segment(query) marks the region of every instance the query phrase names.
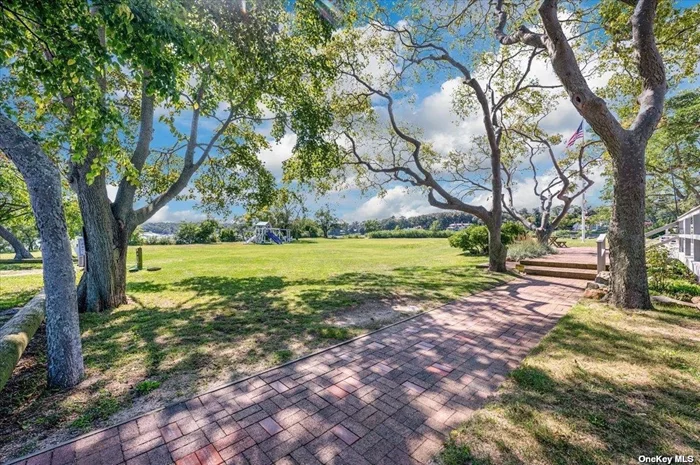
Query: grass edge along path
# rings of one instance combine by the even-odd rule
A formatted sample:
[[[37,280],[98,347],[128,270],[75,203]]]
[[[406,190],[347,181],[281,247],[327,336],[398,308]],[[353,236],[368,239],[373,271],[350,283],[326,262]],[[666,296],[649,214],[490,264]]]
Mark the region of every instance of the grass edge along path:
[[[484,257],[463,257],[444,240],[419,239],[382,241],[352,240],[321,240],[277,247],[234,245],[144,247],[147,263],[163,266],[162,272],[130,274],[128,292],[134,302],[107,314],[81,314],[84,352],[88,374],[86,381],[69,394],[43,390],[45,357],[41,349],[31,344],[0,399],[0,436],[4,437],[0,457],[21,455],[76,435],[190,396],[210,388],[345,340],[379,327],[376,323],[359,328],[335,327],[326,317],[341,316],[364,302],[408,297],[406,304],[421,303],[434,305],[499,285],[512,277],[508,275],[491,275],[475,267]],[[35,340],[42,341],[45,335],[41,328]],[[19,279],[42,279],[38,276]]]
[[[499,287],[460,299],[405,322],[342,345],[305,360],[188,400],[172,408],[133,419],[125,424],[36,455],[30,461],[64,461],[68,455],[84,461],[109,459],[113,464],[127,458],[139,463],[201,462],[203,456],[217,458],[212,462],[247,463],[317,463],[313,456],[324,463],[384,463],[383,457],[396,464],[418,463],[427,464],[440,447],[444,434],[478,408],[504,377],[579,298],[583,285],[566,280],[517,279]]]
[[[452,433],[438,459],[442,465],[606,465],[637,464],[639,456],[694,456],[697,463],[700,449],[700,311],[692,308],[661,305],[650,311],[623,311],[598,302],[583,300],[571,310],[510,375],[491,402]]]

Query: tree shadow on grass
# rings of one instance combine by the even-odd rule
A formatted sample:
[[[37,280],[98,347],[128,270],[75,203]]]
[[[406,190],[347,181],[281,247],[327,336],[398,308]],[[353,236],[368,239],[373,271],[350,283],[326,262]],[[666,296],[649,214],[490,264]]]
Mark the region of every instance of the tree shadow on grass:
[[[197,386],[194,381],[215,379],[218,373],[225,373],[229,380],[280,363],[312,350],[348,339],[365,331],[360,328],[340,328],[328,323],[328,317],[359,303],[399,295],[417,300],[446,301],[458,296],[478,291],[504,282],[504,276],[485,274],[471,268],[448,268],[406,267],[383,273],[343,273],[324,279],[305,279],[289,280],[279,276],[232,278],[217,276],[200,276],[183,279],[174,283],[130,282],[127,291],[133,303],[107,314],[81,314],[85,363],[91,377],[99,380],[85,387],[79,404],[56,401],[63,396],[46,390],[20,405],[13,404],[11,417],[30,416],[28,429],[17,429],[17,434],[64,428],[72,422],[87,428],[98,427],[117,409],[123,409],[138,401],[139,394],[132,388],[144,380],[189,380],[182,387],[185,395]],[[107,382],[129,383],[132,389],[110,392]],[[174,304],[167,291],[173,289],[180,300]],[[160,307],[156,300],[161,293],[168,304]]]
[[[674,331],[674,326],[661,322],[669,312],[676,316],[675,329],[693,319],[693,312],[681,312],[687,318],[684,322],[677,309],[659,309],[632,316],[621,311],[611,311],[597,318],[574,311],[564,317],[546,339],[532,351],[521,367],[512,372],[498,399],[456,431],[457,443],[447,446],[454,449],[458,443],[471,448],[470,464],[524,465],[529,463],[556,464],[612,464],[636,462],[638,456],[688,454],[700,449],[700,389],[697,345],[692,343],[691,331],[699,329],[687,327],[674,338],[655,330]],[[591,313],[606,307],[596,306]],[[625,317],[635,319],[626,323]]]
[[[139,357],[149,376],[164,378],[180,372],[197,372],[213,366],[229,368],[238,364],[253,365],[265,360],[273,361],[278,353],[290,350],[290,343],[304,341],[309,349],[358,335],[361,329],[339,329],[327,323],[329,317],[354,305],[400,294],[405,297],[417,300],[448,300],[456,296],[472,293],[502,283],[505,279],[498,275],[485,275],[473,269],[432,269],[424,267],[399,268],[390,273],[344,273],[325,279],[286,280],[278,276],[231,278],[216,276],[202,276],[187,278],[166,286],[181,291],[192,291],[197,295],[174,308],[139,304],[138,293],[158,292],[164,285],[147,282],[130,284],[130,294],[137,304],[129,309],[121,309],[109,315],[93,314],[82,316],[86,364],[104,371]],[[231,347],[238,347],[236,354],[232,355]],[[283,294],[287,290],[292,290],[291,295]]]
[[[549,461],[544,463],[563,464],[581,464],[626,463],[640,455],[674,455],[680,453],[679,445],[687,451],[700,450],[700,439],[687,425],[697,424],[700,420],[696,407],[700,401],[700,394],[689,386],[672,379],[645,385],[628,384],[581,369],[567,376],[564,380],[551,378],[548,372],[538,368],[524,366],[510,374],[517,388],[515,392],[506,393],[496,404],[500,415],[509,423],[523,430],[524,435],[535,441]],[[492,463],[515,464],[531,463],[508,445],[508,441],[500,441],[501,460]],[[477,419],[475,427],[480,427]]]
[[[0,310],[4,310],[25,305],[32,298],[37,294],[41,286],[36,287],[38,288],[26,289],[22,289],[12,292],[8,292],[4,289],[0,295]],[[3,279],[0,275],[0,281]]]
[[[400,293],[407,297],[418,299],[431,299],[446,300],[470,294],[505,283],[508,276],[497,274],[487,274],[472,267],[451,267],[441,268],[417,266],[395,268],[389,273],[346,273],[330,277],[326,282],[329,286],[338,286],[353,285],[376,292],[383,292]]]
[[[162,292],[168,289],[168,284],[159,283],[155,283],[151,281],[136,282],[130,281],[127,284],[127,294],[136,293],[155,293]]]

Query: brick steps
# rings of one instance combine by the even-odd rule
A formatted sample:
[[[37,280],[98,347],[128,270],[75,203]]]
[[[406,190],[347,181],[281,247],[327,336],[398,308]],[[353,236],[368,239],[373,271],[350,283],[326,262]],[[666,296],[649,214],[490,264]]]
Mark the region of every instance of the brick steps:
[[[593,263],[567,262],[562,262],[553,260],[541,259],[524,259],[519,262],[521,265],[533,267],[565,268],[568,269],[597,270],[597,264]],[[608,270],[610,265],[605,265]]]
[[[526,265],[524,268],[524,272],[528,275],[544,276],[591,281],[596,280],[597,273],[594,268],[593,270],[589,269],[576,269],[571,267],[545,266],[530,266]]]

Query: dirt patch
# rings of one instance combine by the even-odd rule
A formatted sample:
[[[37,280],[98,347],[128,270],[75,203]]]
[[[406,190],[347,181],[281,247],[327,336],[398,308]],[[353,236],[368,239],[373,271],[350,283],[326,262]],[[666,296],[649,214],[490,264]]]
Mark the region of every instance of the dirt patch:
[[[327,324],[340,327],[354,327],[369,328],[377,326],[384,325],[409,317],[422,312],[428,309],[425,303],[418,300],[414,300],[398,297],[386,298],[363,302],[364,303],[337,312],[324,321]]]

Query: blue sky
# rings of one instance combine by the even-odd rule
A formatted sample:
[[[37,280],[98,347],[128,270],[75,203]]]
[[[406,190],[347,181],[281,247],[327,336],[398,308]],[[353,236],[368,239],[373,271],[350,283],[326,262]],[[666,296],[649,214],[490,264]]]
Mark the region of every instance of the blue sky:
[[[434,79],[421,83],[413,88],[416,97],[415,104],[400,111],[400,116],[408,123],[422,128],[424,136],[439,151],[448,151],[458,146],[466,135],[483,132],[479,115],[462,120],[452,112],[452,93],[460,81],[455,79],[449,80],[447,75],[439,75]],[[410,216],[439,211],[429,206],[424,193],[407,189],[404,185],[390,185],[382,199],[376,196],[376,192],[361,193],[358,189],[352,187],[317,198],[313,195],[307,196],[307,206],[311,212],[328,203],[340,218],[350,221],[395,216]],[[556,110],[543,121],[542,127],[550,134],[559,133],[566,139],[573,133],[581,122],[581,118],[568,100],[562,97]],[[197,207],[197,200],[171,201],[149,221],[198,221],[206,217]],[[294,134],[287,134],[277,143],[270,138],[271,148],[260,153],[259,157],[277,178],[281,178],[283,161],[290,157],[295,141]],[[539,204],[532,192],[532,183],[527,173],[523,173],[516,188],[516,207],[534,208]],[[543,84],[558,84],[546,59],[536,64],[533,72]],[[587,194],[589,205],[599,204],[598,195],[604,186],[605,180],[598,171],[590,174],[596,183]],[[155,133],[153,147],[166,146],[172,141],[166,126],[158,125]],[[179,129],[184,130],[189,126],[189,113],[184,113],[176,122]],[[487,204],[488,194],[476,195],[471,202]],[[204,123],[203,138],[215,126]],[[231,213],[235,215],[243,213],[241,207],[231,206]],[[591,83],[593,87],[604,84],[605,76]],[[682,4],[695,5],[697,0],[686,0]],[[261,127],[261,133],[268,135],[269,127]],[[110,186],[109,190],[112,195],[116,189]],[[563,144],[556,148],[563,151]]]

